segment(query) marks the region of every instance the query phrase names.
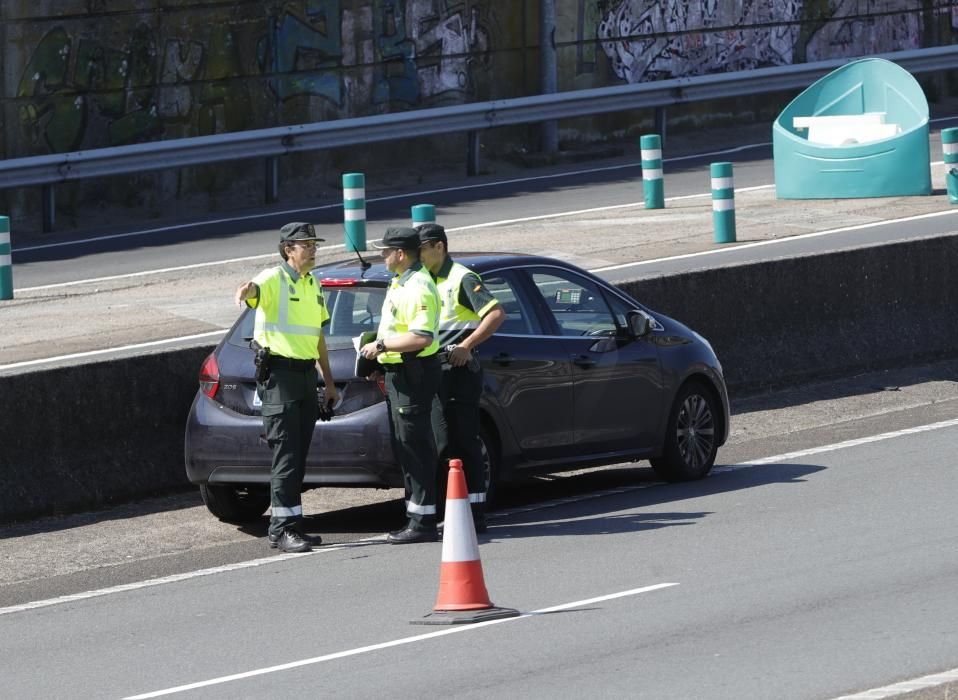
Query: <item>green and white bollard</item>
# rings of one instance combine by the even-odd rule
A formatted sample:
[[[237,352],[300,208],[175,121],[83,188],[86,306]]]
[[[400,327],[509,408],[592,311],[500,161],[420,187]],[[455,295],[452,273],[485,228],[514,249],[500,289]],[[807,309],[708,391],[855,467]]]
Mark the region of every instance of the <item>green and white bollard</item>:
[[[0,216],[0,300],[9,300],[13,299],[13,293],[11,241],[9,222],[9,218],[5,216]]]
[[[412,226],[416,227],[423,224],[436,222],[435,206],[431,204],[419,204],[411,207],[411,212]]]
[[[950,204],[958,204],[958,128],[941,129],[941,134],[943,158],[946,168],[946,188],[948,195]]]
[[[659,209],[664,208],[664,188],[661,143],[661,137],[656,134],[651,135],[645,135],[640,138],[641,160],[644,200],[646,209]]]
[[[736,241],[733,173],[733,164],[729,162],[717,162],[710,165],[714,235],[714,242],[719,243],[728,243]]]
[[[366,218],[365,195],[365,179],[363,173],[347,173],[342,176],[343,191],[345,247],[347,251],[366,251]]]
[[[958,164],[958,128],[947,128],[941,130],[941,135],[943,156],[943,160],[946,165],[950,169]]]

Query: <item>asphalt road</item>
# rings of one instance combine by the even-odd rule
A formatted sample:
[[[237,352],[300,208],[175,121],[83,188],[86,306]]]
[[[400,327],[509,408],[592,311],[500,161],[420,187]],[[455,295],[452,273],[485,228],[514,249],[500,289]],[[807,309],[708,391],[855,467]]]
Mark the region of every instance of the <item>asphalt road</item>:
[[[183,497],[178,511],[158,500],[105,512],[0,529],[0,674],[9,697],[128,697],[195,683],[211,684],[174,694],[183,697],[416,697],[427,691],[453,697],[575,697],[830,698],[958,667],[958,599],[954,594],[958,563],[958,475],[952,466],[958,438],[956,362],[825,383],[738,401],[735,429],[712,477],[684,486],[656,483],[645,463],[538,480],[510,492],[479,547],[492,601],[522,611],[522,618],[437,636],[443,629],[409,624],[431,611],[437,590],[440,544],[391,548],[380,536],[401,517],[397,495],[353,492],[353,508],[311,506],[310,528],[335,544],[305,556],[267,554],[260,526],[244,530],[218,523]]]

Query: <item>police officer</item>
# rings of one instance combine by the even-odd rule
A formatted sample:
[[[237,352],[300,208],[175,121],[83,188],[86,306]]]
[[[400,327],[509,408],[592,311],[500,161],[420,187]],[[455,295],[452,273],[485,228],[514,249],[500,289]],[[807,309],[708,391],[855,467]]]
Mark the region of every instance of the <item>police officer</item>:
[[[478,346],[495,332],[505,319],[505,314],[495,297],[488,291],[477,274],[449,257],[447,236],[443,227],[436,224],[424,224],[418,227],[421,245],[420,258],[438,286],[441,303],[439,341],[442,364],[439,392],[432,409],[432,423],[441,459],[460,458],[463,463],[476,532],[486,531],[485,513],[486,485],[479,433],[479,400],[482,392],[483,374],[475,353]]]
[[[389,533],[386,540],[394,545],[437,540],[436,473],[437,455],[430,417],[431,406],[439,384],[438,340],[439,298],[434,281],[419,260],[419,237],[416,229],[406,228],[388,228],[380,245],[387,269],[395,274],[390,284],[384,303],[376,340],[363,346],[360,351],[368,360],[376,359],[383,366],[394,452],[403,472],[407,493],[406,509],[408,521],[405,528]]]
[[[329,319],[320,284],[310,273],[314,266],[317,237],[312,223],[295,222],[284,225],[280,232],[279,251],[283,261],[279,266],[263,271],[252,280],[239,286],[235,293],[235,302],[255,308],[254,346],[262,349],[259,354],[268,364],[268,377],[258,374],[257,392],[262,400],[262,416],[267,440],[273,451],[271,474],[271,516],[268,534],[269,546],[287,552],[306,552],[322,538],[306,536],[298,526],[302,516],[301,494],[306,459],[319,413],[317,362],[325,384],[325,398],[329,408],[336,402],[338,395],[330,368],[322,327]]]

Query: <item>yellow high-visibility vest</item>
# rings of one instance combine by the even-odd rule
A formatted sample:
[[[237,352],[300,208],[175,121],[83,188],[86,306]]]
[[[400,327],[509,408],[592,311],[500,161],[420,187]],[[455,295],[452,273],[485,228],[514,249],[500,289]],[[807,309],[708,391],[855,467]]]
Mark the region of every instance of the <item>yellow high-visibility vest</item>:
[[[430,333],[432,337],[431,343],[418,353],[417,357],[425,357],[435,354],[439,347],[438,337],[440,302],[436,286],[426,268],[417,262],[404,273],[392,279],[384,302],[377,338],[384,340],[410,332],[418,332]],[[381,364],[394,364],[402,362],[401,352],[387,351],[376,356]]]
[[[481,281],[479,275],[463,265],[450,259],[439,270],[435,280],[441,302],[439,341],[440,347],[444,347],[460,337],[464,331],[475,329],[479,324],[483,315],[498,303],[494,298],[482,308],[475,310],[462,305],[460,301],[460,292],[463,281],[469,276]]]
[[[294,359],[313,360],[319,358],[318,341],[322,334],[322,326],[330,319],[320,283],[309,274],[300,275],[285,263],[277,267],[263,271],[252,280],[260,290],[257,298],[247,300],[247,304],[255,309],[254,338],[261,346],[269,348],[271,353]]]

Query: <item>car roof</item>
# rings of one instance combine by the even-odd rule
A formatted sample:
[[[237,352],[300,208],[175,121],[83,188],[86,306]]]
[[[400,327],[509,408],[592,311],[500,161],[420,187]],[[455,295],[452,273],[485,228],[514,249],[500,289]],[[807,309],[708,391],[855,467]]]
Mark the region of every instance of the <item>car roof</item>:
[[[323,282],[329,283],[337,280],[369,283],[374,286],[384,285],[393,277],[376,253],[359,254],[370,267],[363,271],[359,256],[319,266],[312,271],[313,276]],[[584,273],[585,271],[570,263],[543,256],[519,253],[477,252],[458,252],[450,255],[454,260],[481,274],[488,271],[505,267],[522,267],[534,265],[554,265]]]

